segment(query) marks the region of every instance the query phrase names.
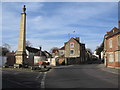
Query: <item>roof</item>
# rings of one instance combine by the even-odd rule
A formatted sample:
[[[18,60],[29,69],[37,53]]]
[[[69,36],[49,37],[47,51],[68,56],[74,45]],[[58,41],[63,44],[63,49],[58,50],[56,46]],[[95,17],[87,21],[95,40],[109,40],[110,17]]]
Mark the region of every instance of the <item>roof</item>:
[[[46,56],[45,52],[41,51],[37,51],[39,52],[35,53],[35,56]]]
[[[65,42],[65,46],[70,40],[73,40],[79,44],[82,44],[79,42],[80,41],[72,37],[68,42]]]
[[[41,50],[35,48],[26,46],[26,49],[30,52],[36,53]]]
[[[5,54],[7,55],[5,56],[15,56],[15,52],[9,52]]]
[[[64,46],[59,49],[60,50],[65,50],[65,46]]]
[[[74,38],[73,38],[76,42],[80,43],[79,40],[78,40]]]
[[[44,51],[47,57],[52,57],[52,56],[49,52],[45,51]]]
[[[120,34],[120,29],[119,29],[115,27],[110,31],[108,33],[107,31],[106,38],[109,38],[115,35]]]
[[[53,49],[52,52],[53,53],[59,52],[58,49]]]

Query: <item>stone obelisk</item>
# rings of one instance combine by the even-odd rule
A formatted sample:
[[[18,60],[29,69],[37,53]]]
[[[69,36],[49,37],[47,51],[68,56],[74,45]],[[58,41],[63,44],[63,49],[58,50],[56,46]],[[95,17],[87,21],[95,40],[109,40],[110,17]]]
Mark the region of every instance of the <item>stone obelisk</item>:
[[[16,52],[16,63],[14,64],[19,65],[23,65],[25,63],[26,57],[26,49],[25,51],[26,47],[26,14],[25,10],[26,12],[25,4],[22,10],[23,12],[21,14],[20,29],[19,38],[18,44],[18,48]]]

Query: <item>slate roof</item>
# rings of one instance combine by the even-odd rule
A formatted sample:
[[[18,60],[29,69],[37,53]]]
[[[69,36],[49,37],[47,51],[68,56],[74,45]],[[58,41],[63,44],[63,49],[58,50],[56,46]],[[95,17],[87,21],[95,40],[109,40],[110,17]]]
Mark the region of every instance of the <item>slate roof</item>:
[[[26,48],[29,52],[36,53],[41,50],[35,48],[26,46]]]
[[[120,29],[119,29],[115,27],[111,30],[112,31],[107,32],[106,36],[108,36],[105,38],[109,38],[115,35],[120,34]]]
[[[45,51],[44,51],[47,56],[48,57],[52,57],[52,56],[49,52]]]
[[[7,55],[5,56],[15,56],[15,52],[9,52],[5,54]]]
[[[53,53],[59,52],[58,49],[53,49],[52,52]]]
[[[59,49],[60,50],[65,50],[65,46],[64,46]]]
[[[72,37],[69,41],[64,43],[65,45],[72,39],[78,43],[78,44],[83,45],[83,44],[86,45],[84,43],[80,43],[77,39]]]
[[[35,56],[43,56],[47,57],[44,51],[37,51],[39,52],[35,53]]]

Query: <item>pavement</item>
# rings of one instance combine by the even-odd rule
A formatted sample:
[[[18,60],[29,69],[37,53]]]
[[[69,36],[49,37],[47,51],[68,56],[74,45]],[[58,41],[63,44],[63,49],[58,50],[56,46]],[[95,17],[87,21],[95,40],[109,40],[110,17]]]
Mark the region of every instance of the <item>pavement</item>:
[[[115,74],[120,75],[120,69],[111,68],[109,67],[105,67],[104,64],[101,64],[97,67],[102,67],[100,69],[104,71],[109,72]]]
[[[109,88],[113,89],[114,88],[118,88],[118,75],[117,70],[113,69],[109,69],[103,66],[105,65],[102,64],[88,64],[84,65],[72,65],[62,66],[52,67],[52,69],[46,72],[31,72],[11,70],[3,70],[3,75],[2,79],[3,83],[2,87],[5,89],[6,88],[35,88],[40,90],[42,87],[42,89],[47,88],[66,88]]]

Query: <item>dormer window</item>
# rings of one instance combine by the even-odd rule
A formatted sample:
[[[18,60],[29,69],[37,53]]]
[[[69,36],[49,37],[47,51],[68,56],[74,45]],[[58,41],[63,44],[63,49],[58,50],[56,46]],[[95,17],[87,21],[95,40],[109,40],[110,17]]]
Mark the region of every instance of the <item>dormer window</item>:
[[[70,47],[74,47],[74,43],[72,41],[70,44]]]

